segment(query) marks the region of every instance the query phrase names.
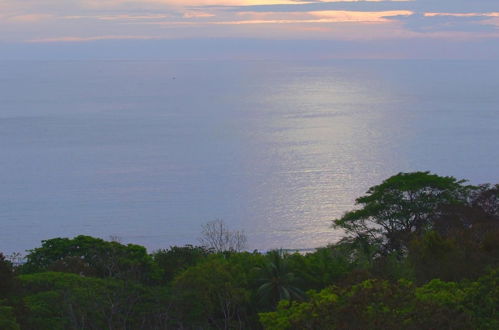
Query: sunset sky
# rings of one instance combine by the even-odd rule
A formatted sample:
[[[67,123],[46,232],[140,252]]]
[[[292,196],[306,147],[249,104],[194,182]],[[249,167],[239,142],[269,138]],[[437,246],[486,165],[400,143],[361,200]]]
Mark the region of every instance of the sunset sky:
[[[203,51],[206,40],[212,40],[220,47],[225,47],[233,54],[236,49],[249,48],[253,57],[269,52],[269,45],[275,47],[275,53],[285,53],[294,46],[315,47],[314,53],[320,57],[335,57],[333,50],[339,48],[338,57],[410,57],[416,53],[420,57],[466,57],[497,58],[499,51],[499,5],[497,0],[450,0],[372,1],[240,0],[76,0],[69,1],[53,0],[0,0],[0,47],[6,47],[0,58],[22,56],[24,52],[34,57],[32,50],[40,50],[41,54],[47,54],[64,44],[71,44],[75,53],[80,44],[87,43],[86,48],[96,52],[118,44],[122,51],[133,48],[137,41],[149,41],[140,44],[147,48],[156,46],[162,49],[168,45],[190,45],[189,53]],[[237,56],[245,56],[240,50]]]

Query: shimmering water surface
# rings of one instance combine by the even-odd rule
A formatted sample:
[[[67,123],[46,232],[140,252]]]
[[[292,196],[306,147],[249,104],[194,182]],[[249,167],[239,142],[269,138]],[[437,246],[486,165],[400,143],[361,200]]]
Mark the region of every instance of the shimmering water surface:
[[[336,241],[341,234],[330,229],[331,220],[353,207],[354,200],[371,186],[400,171],[429,170],[441,174],[470,179],[472,183],[499,182],[499,62],[464,61],[207,62],[146,62],[95,61],[91,62],[0,62],[0,250],[9,253],[36,247],[42,239],[85,234],[107,238],[111,235],[155,249],[177,244],[196,243],[203,223],[218,218],[224,219],[232,229],[245,229],[251,248],[312,248]]]

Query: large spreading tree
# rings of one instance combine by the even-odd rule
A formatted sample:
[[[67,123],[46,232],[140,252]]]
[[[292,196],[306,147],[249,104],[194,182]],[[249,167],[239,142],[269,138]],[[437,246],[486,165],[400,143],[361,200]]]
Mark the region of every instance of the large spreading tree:
[[[464,185],[465,181],[448,176],[444,177],[426,172],[415,172],[411,173],[400,173],[369,189],[366,195],[355,200],[359,208],[353,211],[348,212],[338,219],[334,220],[334,227],[344,229],[348,235],[349,239],[379,244],[384,252],[403,251],[414,234],[418,234],[431,228],[433,221],[438,215],[441,206],[458,203],[464,203],[471,186]]]

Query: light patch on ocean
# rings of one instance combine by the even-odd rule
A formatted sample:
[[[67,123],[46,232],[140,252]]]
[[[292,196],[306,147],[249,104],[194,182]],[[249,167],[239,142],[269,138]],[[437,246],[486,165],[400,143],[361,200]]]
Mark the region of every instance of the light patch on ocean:
[[[0,251],[7,253],[34,248],[44,239],[84,234],[102,237],[118,236],[125,242],[143,244],[151,250],[182,244],[196,244],[203,223],[219,218],[235,229],[244,229],[248,236],[249,248],[264,250],[273,248],[308,249],[337,241],[342,235],[331,228],[331,220],[354,208],[354,199],[382,180],[401,171],[429,170],[438,174],[470,179],[472,183],[499,182],[499,66],[497,62],[457,61],[330,61],[326,62],[206,61],[179,62],[141,61],[0,62]]]

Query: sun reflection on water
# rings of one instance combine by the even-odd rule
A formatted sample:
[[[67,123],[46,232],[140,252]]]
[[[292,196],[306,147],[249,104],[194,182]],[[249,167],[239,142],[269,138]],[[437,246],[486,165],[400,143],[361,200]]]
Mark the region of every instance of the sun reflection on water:
[[[252,185],[252,206],[259,211],[260,218],[252,219],[252,228],[249,232],[256,244],[273,247],[314,248],[338,240],[342,233],[331,230],[331,220],[354,208],[354,199],[364,193],[368,187],[394,172],[397,162],[396,145],[402,141],[387,142],[392,119],[387,109],[382,108],[391,97],[389,89],[367,87],[373,85],[355,77],[349,78],[340,70],[330,67],[330,72],[304,75],[297,74],[291,81],[271,82],[255,92],[260,94],[261,104],[259,108],[269,120],[259,120],[253,128],[252,140],[255,145],[264,145],[266,148],[255,148],[251,158],[259,161],[249,161],[248,169],[263,175]],[[289,238],[289,242],[283,244],[283,236]],[[372,76],[363,78],[375,81],[376,77]]]

